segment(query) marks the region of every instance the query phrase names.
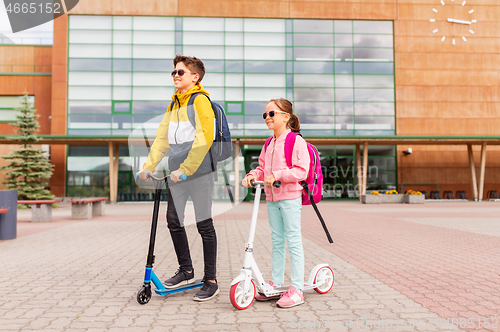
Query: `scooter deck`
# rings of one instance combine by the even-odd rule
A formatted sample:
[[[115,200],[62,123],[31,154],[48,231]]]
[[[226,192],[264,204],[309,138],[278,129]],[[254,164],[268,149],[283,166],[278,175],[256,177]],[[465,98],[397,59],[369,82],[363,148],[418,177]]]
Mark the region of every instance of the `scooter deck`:
[[[156,289],[154,290],[156,294],[161,295],[166,295],[183,291],[196,288],[202,287],[204,284],[201,279],[197,279],[194,283],[189,285],[183,286],[176,288],[171,289],[173,288],[168,289],[166,288],[160,289]]]

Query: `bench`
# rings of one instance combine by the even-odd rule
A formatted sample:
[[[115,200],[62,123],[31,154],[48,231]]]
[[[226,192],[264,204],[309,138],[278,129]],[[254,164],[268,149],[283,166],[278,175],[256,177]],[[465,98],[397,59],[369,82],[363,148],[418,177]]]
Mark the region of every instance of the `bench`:
[[[52,221],[52,204],[59,203],[62,201],[60,200],[20,200],[16,202],[19,204],[27,204],[31,205],[32,216],[31,221],[34,222],[48,222]]]
[[[72,219],[90,219],[95,216],[104,216],[104,202],[109,199],[106,197],[96,197],[94,198],[88,198],[76,199],[68,200],[68,202],[72,203],[72,210],[71,208]]]

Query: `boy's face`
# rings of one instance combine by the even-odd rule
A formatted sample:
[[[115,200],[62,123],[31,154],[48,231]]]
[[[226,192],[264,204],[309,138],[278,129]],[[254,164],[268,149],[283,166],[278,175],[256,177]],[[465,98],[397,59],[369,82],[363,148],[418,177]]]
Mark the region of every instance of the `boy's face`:
[[[184,62],[178,62],[175,68],[177,72],[173,79],[176,90],[177,89],[182,93],[184,93],[190,88],[196,84],[199,78],[199,74],[193,72],[185,66]],[[179,72],[185,71],[183,75],[179,75]]]

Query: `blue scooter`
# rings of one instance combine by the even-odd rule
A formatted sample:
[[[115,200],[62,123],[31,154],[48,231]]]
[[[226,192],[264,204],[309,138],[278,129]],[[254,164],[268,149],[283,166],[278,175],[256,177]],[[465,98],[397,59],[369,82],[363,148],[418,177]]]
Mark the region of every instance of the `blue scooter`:
[[[202,287],[203,285],[202,279],[198,279],[192,284],[172,289],[167,289],[153,271],[153,266],[155,257],[154,254],[154,250],[160,202],[160,197],[163,185],[166,180],[169,176],[158,178],[149,173],[147,177],[152,179],[155,185],[154,204],[150,238],[144,282],[142,287],[137,294],[137,300],[139,304],[143,305],[148,303],[152,297],[151,282],[156,286],[155,293],[159,295],[166,295],[191,289]],[[186,175],[184,174],[180,176],[181,181],[186,179]],[[136,178],[139,178],[139,173],[136,173]]]

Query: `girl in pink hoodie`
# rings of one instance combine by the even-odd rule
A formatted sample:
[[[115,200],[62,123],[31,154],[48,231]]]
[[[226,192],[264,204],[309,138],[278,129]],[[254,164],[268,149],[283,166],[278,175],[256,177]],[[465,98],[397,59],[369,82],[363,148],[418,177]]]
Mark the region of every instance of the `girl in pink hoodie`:
[[[301,231],[302,187],[299,182],[306,179],[309,169],[310,158],[305,140],[299,134],[296,138],[292,154],[292,168],[287,167],[284,146],[286,136],[291,132],[300,132],[300,123],[298,118],[293,112],[292,103],[285,99],[273,99],[267,104],[263,118],[269,129],[273,130],[274,134],[268,146],[263,148],[259,157],[259,166],[254,170],[250,171],[242,181],[243,186],[250,187],[250,180],[264,181],[269,221],[273,246],[272,253],[272,280],[268,283],[274,287],[281,287],[284,282],[284,273],[287,242],[291,260],[291,284],[288,290],[280,295],[277,305],[283,308],[292,307],[304,303],[304,298],[302,292],[304,285],[304,257]],[[279,297],[268,297],[258,294],[256,300],[263,301],[275,299]],[[281,188],[275,188],[271,185],[276,181],[281,181]]]

